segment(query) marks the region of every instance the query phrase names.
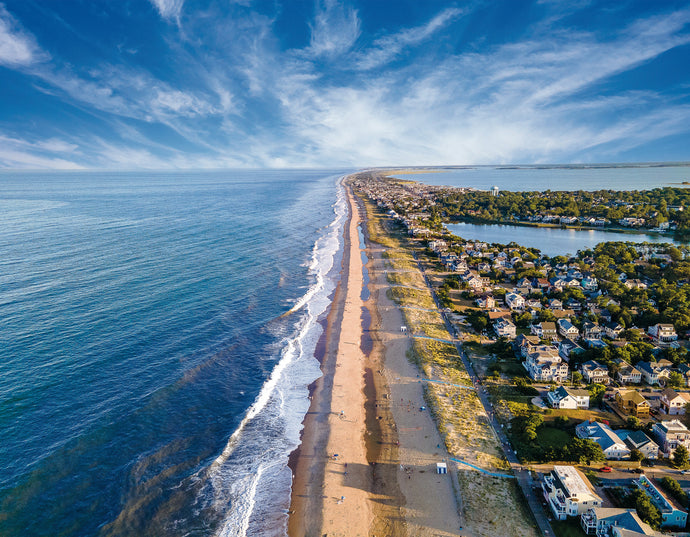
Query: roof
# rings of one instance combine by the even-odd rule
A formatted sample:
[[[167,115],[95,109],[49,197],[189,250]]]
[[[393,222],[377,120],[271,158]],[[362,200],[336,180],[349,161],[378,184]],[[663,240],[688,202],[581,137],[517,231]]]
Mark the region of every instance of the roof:
[[[643,522],[639,517],[634,509],[606,508],[592,508],[591,511],[593,511],[598,521],[606,520],[609,525],[614,525],[625,533],[621,533],[621,535],[657,535],[657,532],[650,533],[653,531],[650,526]]]
[[[554,475],[557,486],[563,490],[564,494],[568,497],[576,497],[580,498],[589,496],[590,497],[599,498],[587,484],[585,480],[575,467],[571,466],[567,466],[555,465],[552,474]]]
[[[601,369],[605,371],[609,371],[607,367],[594,360],[590,360],[581,364],[581,369],[584,370],[593,371],[591,370]]]
[[[658,422],[653,426],[658,428],[665,433],[687,433],[688,430],[683,423],[676,419],[672,420],[667,420]]]
[[[638,430],[634,431],[622,429],[615,432],[631,449],[638,449],[652,443],[657,448],[659,446],[642,431]]]
[[[619,397],[624,401],[629,401],[637,405],[641,404],[645,404],[649,405],[649,403],[638,391],[634,390],[620,390],[618,393]]]
[[[578,433],[578,436],[593,440],[599,444],[604,451],[609,448],[617,444],[623,444],[620,438],[611,430],[609,426],[603,423],[591,421],[586,421],[577,426],[576,429]]]

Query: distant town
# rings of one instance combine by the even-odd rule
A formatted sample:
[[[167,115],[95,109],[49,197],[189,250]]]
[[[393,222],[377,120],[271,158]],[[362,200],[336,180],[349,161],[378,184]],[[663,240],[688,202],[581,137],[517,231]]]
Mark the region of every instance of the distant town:
[[[510,448],[522,464],[531,466],[534,483],[525,495],[538,495],[558,535],[659,535],[658,531],[684,530],[687,523],[690,456],[690,355],[690,249],[666,243],[606,242],[570,257],[542,255],[539,250],[515,244],[490,244],[453,235],[443,225],[461,218],[488,222],[643,228],[661,233],[682,232],[688,227],[686,206],[690,206],[690,191],[676,187],[643,192],[501,192],[495,187],[489,192],[428,185],[365,173],[354,181],[355,190],[368,199],[407,238],[454,338],[466,353],[479,383],[490,395],[489,417],[507,432]]]

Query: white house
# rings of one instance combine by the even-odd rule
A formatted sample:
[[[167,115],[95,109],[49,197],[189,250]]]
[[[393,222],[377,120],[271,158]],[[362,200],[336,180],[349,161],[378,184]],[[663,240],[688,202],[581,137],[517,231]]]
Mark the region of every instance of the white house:
[[[594,441],[600,445],[607,459],[626,459],[630,457],[630,450],[627,446],[609,426],[603,423],[592,421],[584,421],[576,427],[576,435],[582,439],[589,439]]]
[[[669,377],[672,363],[667,360],[663,359],[657,362],[638,362],[637,367],[641,373],[644,381],[650,385],[659,384]]]
[[[690,450],[690,431],[678,419],[662,421],[653,424],[652,431],[659,445],[661,451],[665,457],[670,457],[676,448],[681,445]]]
[[[564,466],[556,465],[551,472],[543,477],[542,486],[543,495],[557,520],[564,520],[569,516],[577,516],[594,507],[601,507],[602,501],[579,471],[574,466]]]
[[[671,324],[656,324],[655,325],[648,327],[647,333],[651,336],[655,343],[661,346],[669,346],[678,339],[678,336],[673,325]]]
[[[589,409],[589,392],[585,390],[568,388],[561,386],[556,389],[548,392],[547,397],[549,405],[553,408],[566,409]]]
[[[616,378],[620,383],[625,384],[639,384],[641,381],[642,375],[640,371],[636,368],[624,360],[620,360],[617,362],[618,370],[616,374]]]
[[[529,354],[523,365],[533,380],[547,382],[562,382],[568,377],[568,365],[562,359],[555,348],[541,345],[536,347],[534,351]]]
[[[579,330],[567,319],[558,319],[557,324],[558,328],[558,332],[564,337],[568,339],[574,340],[579,337]]]
[[[584,379],[589,383],[593,383],[608,384],[611,380],[608,374],[608,368],[596,361],[592,360],[581,364],[580,369]]]
[[[516,337],[516,325],[509,320],[505,318],[497,318],[493,325],[495,332],[498,337],[504,337],[512,339]]]
[[[505,301],[507,306],[512,310],[516,310],[520,311],[524,309],[525,305],[525,301],[524,297],[516,293],[507,293],[505,297]]]
[[[679,393],[670,388],[666,388],[661,392],[660,403],[660,409],[665,413],[671,415],[684,415],[686,411],[686,406],[690,401],[690,394],[685,392]]]

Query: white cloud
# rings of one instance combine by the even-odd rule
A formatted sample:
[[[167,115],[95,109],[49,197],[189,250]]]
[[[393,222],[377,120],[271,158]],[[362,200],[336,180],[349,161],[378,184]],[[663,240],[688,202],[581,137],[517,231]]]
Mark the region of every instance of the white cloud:
[[[174,19],[179,21],[180,14],[184,4],[184,0],[150,0],[161,16],[162,17],[169,20]]]
[[[317,11],[314,21],[311,27],[311,37],[309,53],[315,56],[334,56],[345,53],[350,50],[360,35],[360,21],[356,10],[346,7],[337,0],[318,0]]]
[[[29,66],[35,63],[45,61],[47,56],[38,46],[33,36],[22,29],[18,23],[6,9],[3,4],[0,4],[0,65],[5,65],[11,67]]]
[[[392,60],[400,54],[405,48],[422,43],[443,27],[463,13],[462,9],[448,8],[437,15],[424,25],[404,30],[398,33],[385,36],[374,41],[372,48],[355,58],[355,63],[358,68],[366,70],[378,67]]]
[[[83,169],[79,163],[65,159],[63,153],[75,151],[76,146],[56,139],[35,142],[31,142],[23,139],[0,135],[0,166],[8,168],[35,169]],[[61,156],[54,156],[49,153],[57,153]]]

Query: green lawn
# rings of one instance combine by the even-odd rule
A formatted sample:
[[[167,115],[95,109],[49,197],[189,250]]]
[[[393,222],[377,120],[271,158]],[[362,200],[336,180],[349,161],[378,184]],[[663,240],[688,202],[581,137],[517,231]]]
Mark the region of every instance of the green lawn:
[[[559,448],[567,444],[571,440],[571,436],[565,431],[556,428],[545,426],[541,426],[538,430],[538,442],[544,447],[548,447]]]

